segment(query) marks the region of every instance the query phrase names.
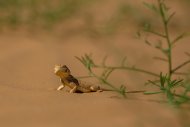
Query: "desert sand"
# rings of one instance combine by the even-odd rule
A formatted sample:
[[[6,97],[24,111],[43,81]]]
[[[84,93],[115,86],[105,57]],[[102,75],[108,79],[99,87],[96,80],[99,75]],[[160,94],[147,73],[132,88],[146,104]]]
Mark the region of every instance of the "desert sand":
[[[15,30],[6,29],[0,33],[0,127],[190,127],[190,107],[186,105],[179,108],[172,106],[166,102],[166,98],[162,95],[153,95],[149,96],[141,94],[127,94],[127,99],[114,92],[88,93],[82,94],[71,94],[66,91],[68,90],[58,91],[55,90],[60,84],[58,77],[54,75],[53,70],[55,64],[66,64],[71,70],[73,75],[77,77],[87,75],[88,73],[81,63],[75,59],[75,55],[79,57],[87,53],[92,53],[94,59],[99,64],[104,56],[108,55],[108,59],[107,63],[110,65],[119,65],[123,58],[127,55],[127,64],[136,66],[145,69],[159,73],[161,71],[166,72],[167,66],[162,62],[153,60],[152,57],[163,55],[158,51],[149,47],[140,40],[135,39],[133,35],[138,29],[133,27],[131,28],[133,20],[129,17],[125,19],[129,24],[125,26],[120,26],[116,31],[117,35],[100,36],[92,29],[100,24],[103,18],[106,21],[114,16],[118,3],[114,0],[94,3],[87,10],[87,21],[88,19],[88,12],[92,10],[92,24],[86,27],[82,18],[77,17],[64,22],[63,27],[57,26],[58,29],[56,33],[47,31],[39,30],[33,26],[35,31],[25,30],[28,28],[19,28]],[[111,76],[109,80],[118,87],[122,84],[126,86],[128,90],[158,90],[151,86],[145,86],[144,83],[149,79],[154,79],[154,77],[143,74],[126,71],[118,71]],[[174,57],[173,61],[175,67],[189,58],[183,54],[189,50],[190,46],[189,37],[182,40],[177,48],[175,48],[173,53]],[[184,19],[178,17],[172,25],[180,27],[179,32],[183,29],[189,31],[189,28]],[[91,83],[98,84],[98,81],[94,79],[84,79]],[[133,2],[133,4],[141,7],[142,1]],[[189,71],[190,66],[185,66],[182,71]],[[174,27],[172,34],[177,34],[178,29]],[[179,12],[178,15],[184,17],[185,14]],[[131,14],[136,14],[132,10]],[[98,22],[93,22],[93,18]],[[91,34],[86,35],[87,31]],[[131,18],[140,18],[135,16]],[[174,6],[175,9],[179,6]]]
[[[190,114],[189,109],[178,109],[171,106],[167,103],[163,102],[162,97],[157,97],[157,95],[151,96],[145,96],[141,94],[128,94],[126,99],[122,98],[119,94],[112,92],[77,94],[70,94],[64,90],[65,91],[58,91],[54,90],[60,85],[59,79],[53,74],[53,68],[55,64],[66,64],[71,68],[73,75],[80,76],[87,74],[87,72],[80,62],[75,59],[74,56],[79,56],[89,52],[97,53],[96,56],[110,52],[103,49],[101,44],[90,43],[86,40],[82,38],[73,40],[69,40],[61,43],[62,39],[57,39],[53,37],[35,36],[31,36],[31,34],[25,34],[21,33],[5,33],[0,36],[0,60],[1,64],[0,69],[1,70],[0,77],[1,77],[0,84],[0,102],[1,100],[0,109],[0,126],[3,127],[72,127],[76,126],[81,127],[87,126],[94,127],[104,126],[105,127],[124,127],[128,126],[133,127],[140,127],[144,126],[149,127],[166,127],[170,126],[175,127],[186,127],[189,125],[188,121]],[[137,81],[133,81],[133,78],[129,78],[127,82],[129,88],[138,89],[144,88],[143,83],[137,83]],[[128,43],[128,46],[131,46],[128,51],[138,48],[138,46],[131,48],[133,44]],[[141,75],[139,75],[139,80],[141,80]],[[134,86],[130,83],[137,84]],[[138,88],[137,85],[141,84]]]

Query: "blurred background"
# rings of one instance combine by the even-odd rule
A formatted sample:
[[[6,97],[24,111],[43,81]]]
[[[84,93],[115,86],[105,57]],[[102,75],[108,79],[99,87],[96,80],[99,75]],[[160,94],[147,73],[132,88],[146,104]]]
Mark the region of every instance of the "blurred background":
[[[146,8],[142,2],[156,3],[156,0],[69,0],[0,0],[0,76],[0,83],[1,101],[6,102],[0,105],[3,112],[0,117],[6,120],[10,119],[10,108],[13,113],[11,118],[18,115],[21,110],[21,116],[27,115],[25,113],[26,110],[32,111],[25,107],[29,107],[34,103],[39,105],[43,102],[40,98],[47,100],[50,98],[44,98],[44,95],[51,96],[51,93],[41,93],[41,91],[48,91],[59,86],[60,84],[57,78],[53,73],[53,68],[55,64],[66,64],[75,76],[83,76],[88,74],[86,70],[79,61],[75,60],[75,56],[79,57],[85,54],[93,54],[94,59],[98,64],[106,56],[108,56],[107,65],[119,65],[123,58],[127,55],[127,64],[159,73],[161,71],[166,71],[167,65],[162,62],[153,60],[153,56],[162,56],[160,52],[146,45],[143,41],[136,38],[136,32],[142,29],[145,24],[151,23],[154,29],[162,32],[162,24],[158,15]],[[189,13],[190,0],[165,0],[172,12],[177,12],[170,24],[170,29],[171,37],[174,38],[178,34],[185,32],[190,32],[190,18]],[[116,86],[125,85],[130,89],[144,89],[144,83],[146,80],[154,77],[149,76],[132,72],[121,71],[113,74],[110,79]],[[180,41],[179,45],[174,48],[173,59],[174,66],[176,66],[189,58],[183,52],[188,52],[190,48],[189,37]],[[182,71],[190,71],[190,66],[186,66]],[[151,35],[150,39],[154,41],[155,37]],[[53,110],[55,105],[50,105]],[[49,104],[49,100],[44,102]],[[38,105],[33,105],[37,109]],[[15,106],[13,109],[10,105]],[[19,109],[17,106],[21,106]]]
[[[78,35],[82,35],[86,34],[92,37],[96,37],[110,35],[116,35],[129,30],[132,27],[138,27],[143,25],[148,22],[152,22],[157,25],[159,24],[159,19],[143,6],[144,2],[156,3],[156,0],[140,0],[132,2],[128,0],[119,0],[117,1],[111,0],[53,0],[7,0],[5,1],[1,0],[0,3],[1,16],[0,20],[1,30],[2,32],[8,30],[26,30],[26,32],[33,31],[53,31],[54,34],[62,36],[71,37]],[[167,3],[171,9],[172,12],[175,11],[177,15],[171,24],[172,28],[185,30],[183,29],[189,27],[189,18],[188,14],[189,4],[190,4],[188,0],[171,0],[173,1],[168,0]]]
[[[155,31],[156,30],[162,32],[162,24],[159,16],[144,6],[144,2],[156,3],[156,0],[140,0],[136,1],[122,0],[60,0],[5,0],[0,0],[0,26],[1,62],[8,66],[7,68],[3,67],[2,75],[5,77],[9,77],[10,73],[7,69],[14,70],[11,75],[15,74],[16,78],[21,72],[21,77],[26,75],[26,70],[27,72],[35,75],[40,69],[45,69],[39,73],[44,76],[50,72],[54,64],[65,64],[71,67],[76,75],[84,75],[86,74],[85,70],[79,62],[73,57],[92,53],[95,60],[100,63],[102,58],[108,56],[109,63],[119,64],[126,55],[127,57],[127,64],[130,65],[140,66],[140,68],[147,68],[153,71],[164,71],[166,68],[165,63],[151,59],[156,56],[161,56],[160,52],[145,45],[143,41],[136,38],[136,33],[143,28],[143,26],[150,22]],[[165,2],[171,7],[170,12],[177,12],[170,25],[170,32],[173,39],[178,34],[185,32],[189,32],[190,25],[189,8],[190,3],[189,0],[169,0]],[[189,45],[188,38],[184,38],[178,48],[174,48],[174,66],[179,65],[182,61],[187,59],[184,53],[189,50]],[[127,77],[134,82],[133,73]],[[154,36],[149,40],[154,42]],[[13,63],[16,64],[17,68],[12,66]],[[143,75],[138,78],[140,79],[144,79]],[[31,73],[28,68],[33,68]],[[157,68],[158,64],[160,68]]]

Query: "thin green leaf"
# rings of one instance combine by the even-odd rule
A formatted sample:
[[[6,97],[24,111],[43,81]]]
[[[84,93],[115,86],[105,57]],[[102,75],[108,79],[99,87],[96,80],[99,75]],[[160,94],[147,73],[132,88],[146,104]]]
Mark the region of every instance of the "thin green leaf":
[[[76,56],[74,57],[81,62],[85,67],[86,65],[86,64],[84,60]]]
[[[104,77],[106,74],[108,69],[106,69],[102,72],[101,77]]]
[[[182,83],[183,81],[183,79],[179,80],[175,80],[171,82],[170,86],[171,88],[175,87],[180,86],[184,83]]]
[[[144,6],[153,11],[157,13],[159,13],[159,11],[157,7],[153,4],[147,3],[148,2],[143,2]]]
[[[166,62],[168,62],[168,60],[164,58],[160,57],[153,57],[154,59]]]
[[[167,75],[163,76],[161,71],[160,76],[160,83],[162,88],[166,87],[165,86],[165,84],[167,80]]]
[[[145,42],[148,46],[152,46],[150,42],[146,39]]]
[[[102,74],[101,77],[105,79],[106,81],[107,79],[114,70],[115,69],[110,68],[112,69],[105,69]]]
[[[174,73],[178,70],[190,63],[190,59],[186,61],[179,65],[171,71],[173,72],[171,73]]]
[[[171,88],[173,87],[173,86],[177,81],[178,80],[173,80],[171,81],[170,81],[168,85],[170,89]]]
[[[165,38],[166,36],[161,33],[153,31],[154,30],[148,29],[150,30],[144,30],[147,32],[151,33],[160,37]]]
[[[85,66],[87,66],[87,62],[85,58],[82,56],[81,58]]]
[[[183,33],[178,36],[172,41],[172,45],[173,45],[180,40],[184,38],[186,33]]]
[[[176,13],[174,12],[168,17],[167,22],[171,22],[170,21],[174,16]]]
[[[105,76],[105,79],[107,79],[114,70],[115,69],[110,69]]]
[[[125,98],[126,96],[126,87],[123,85],[121,85],[119,91]]]
[[[155,83],[160,83],[160,80],[156,80],[158,79],[151,81]],[[144,86],[145,85],[153,84],[151,83],[148,81],[149,82],[145,82]]]
[[[148,81],[149,83],[156,86],[160,88],[161,87],[157,84],[156,83],[156,82],[149,80]]]
[[[160,15],[165,18],[165,13],[164,9],[163,4],[160,0],[159,2],[159,7]]]

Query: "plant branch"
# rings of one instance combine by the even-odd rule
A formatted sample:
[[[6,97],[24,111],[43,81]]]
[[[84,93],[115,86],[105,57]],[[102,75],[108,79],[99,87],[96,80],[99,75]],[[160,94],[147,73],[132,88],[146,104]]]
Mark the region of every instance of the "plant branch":
[[[169,34],[168,26],[169,20],[167,20],[166,15],[166,13],[164,7],[164,3],[160,0],[158,0],[158,4],[160,12],[164,27],[166,41],[168,46],[168,51],[167,55],[168,59],[168,68],[169,78],[171,78],[172,74],[172,51],[171,53],[172,47],[171,42]]]
[[[91,75],[99,80],[105,84],[111,87],[113,90],[118,91],[120,91],[115,87],[113,86],[115,85],[112,85],[108,82],[102,78],[98,76],[90,69],[89,70],[89,71]]]
[[[77,77],[78,79],[89,78],[94,78],[94,76],[81,76]]]
[[[135,71],[143,73],[157,77],[159,77],[159,75],[155,73],[145,70],[139,68],[131,67],[122,66],[118,67],[108,66],[102,66],[96,65],[93,67],[97,68],[101,68],[112,69],[117,69],[121,70],[125,69],[126,70]]]
[[[168,62],[168,60],[164,58],[158,57],[153,57],[154,59],[166,62]]]
[[[176,13],[177,12],[173,12],[169,17],[167,21],[168,22],[171,20]]]
[[[177,37],[172,41],[172,45],[173,45],[181,39],[183,39],[185,35],[185,33],[182,34]]]
[[[174,93],[173,94],[174,96],[179,97],[185,99],[190,100],[190,97],[185,96]]]
[[[170,72],[173,73],[174,73],[181,68],[190,63],[190,60],[188,60],[186,61],[175,68]]]
[[[175,72],[172,74],[179,75],[188,75],[190,73],[184,72]]]
[[[166,36],[160,33],[150,30],[146,30],[146,32],[148,32],[161,37],[164,38],[166,38]]]

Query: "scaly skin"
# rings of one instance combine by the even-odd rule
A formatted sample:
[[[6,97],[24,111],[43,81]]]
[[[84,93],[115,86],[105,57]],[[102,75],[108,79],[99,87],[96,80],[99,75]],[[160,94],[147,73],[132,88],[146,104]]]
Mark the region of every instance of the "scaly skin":
[[[80,81],[73,76],[72,76],[70,71],[67,66],[63,65],[64,66],[60,65],[56,65],[54,69],[54,73],[58,76],[60,77],[60,82],[61,80],[62,85],[60,85],[57,89],[57,90],[61,90],[66,86],[70,88],[70,93],[78,93],[76,92],[82,93],[97,92],[97,91],[99,92],[103,91],[99,86],[95,86],[84,82]]]
[[[114,91],[112,90],[106,89],[99,87],[101,86],[97,86],[87,83],[83,82],[77,79],[73,76],[71,75],[71,71],[69,69],[66,65],[55,65],[54,72],[56,75],[60,77],[60,82],[61,80],[62,85],[60,85],[57,89],[57,90],[61,90],[66,86],[70,88],[71,90],[68,92],[73,93],[84,93],[95,92],[110,91]],[[141,93],[146,91],[128,91],[125,93]]]

